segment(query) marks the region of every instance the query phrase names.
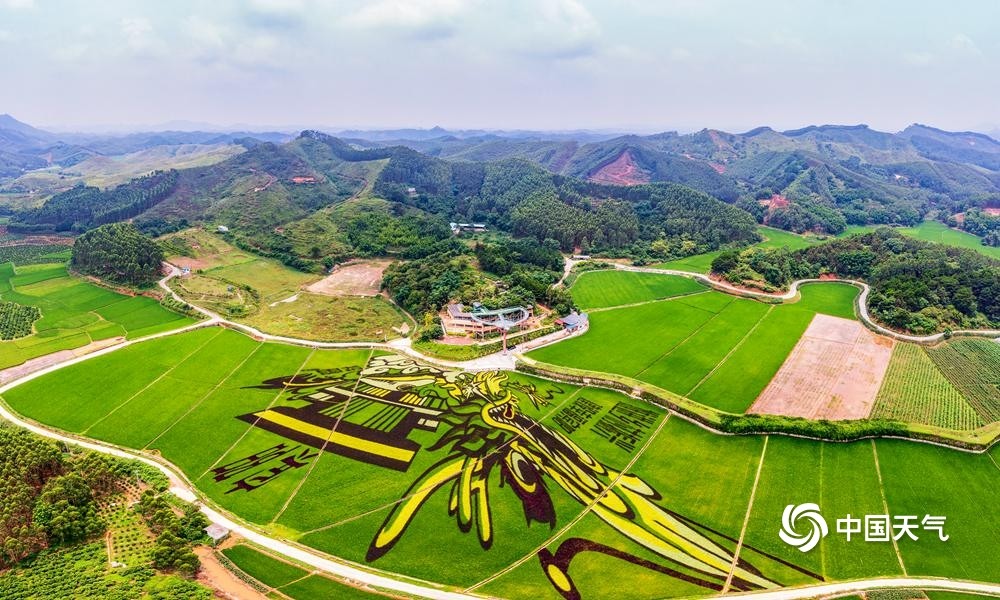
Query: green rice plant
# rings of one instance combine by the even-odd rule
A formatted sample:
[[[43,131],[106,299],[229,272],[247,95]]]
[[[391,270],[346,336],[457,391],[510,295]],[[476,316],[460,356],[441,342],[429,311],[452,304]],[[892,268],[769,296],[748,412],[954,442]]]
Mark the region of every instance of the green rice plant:
[[[952,341],[927,349],[927,353],[948,380],[965,395],[968,402],[984,421],[988,423],[1000,420],[1000,344],[988,339],[967,338]]]
[[[963,395],[941,372],[922,347],[907,343],[897,343],[893,351],[892,358],[872,411],[872,417],[965,430],[983,426],[983,420],[968,403]]]

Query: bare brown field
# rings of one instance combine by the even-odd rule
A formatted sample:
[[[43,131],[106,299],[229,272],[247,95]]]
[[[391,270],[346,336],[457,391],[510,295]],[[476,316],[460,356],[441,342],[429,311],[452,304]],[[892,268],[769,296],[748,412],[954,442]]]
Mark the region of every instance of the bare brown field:
[[[382,259],[355,262],[338,268],[328,276],[305,287],[308,292],[332,296],[375,296],[379,294],[382,275],[385,269],[392,261]]]
[[[857,321],[817,314],[775,376],[750,408],[748,413],[796,416],[811,419],[845,420],[867,418],[870,414],[890,361],[894,343],[891,339],[871,333]]]

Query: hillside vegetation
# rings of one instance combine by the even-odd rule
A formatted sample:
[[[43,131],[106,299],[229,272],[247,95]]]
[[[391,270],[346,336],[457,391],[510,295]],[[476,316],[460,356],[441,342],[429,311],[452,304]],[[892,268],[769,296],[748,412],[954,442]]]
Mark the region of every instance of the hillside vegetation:
[[[873,289],[868,302],[871,311],[877,319],[893,328],[920,334],[963,328],[1000,328],[1000,263],[974,250],[921,241],[883,227],[875,231],[798,250],[751,248],[741,252],[733,251],[721,253],[712,263],[712,270],[734,283],[753,286],[770,291],[785,288],[793,279],[817,277],[826,274],[867,281]]]

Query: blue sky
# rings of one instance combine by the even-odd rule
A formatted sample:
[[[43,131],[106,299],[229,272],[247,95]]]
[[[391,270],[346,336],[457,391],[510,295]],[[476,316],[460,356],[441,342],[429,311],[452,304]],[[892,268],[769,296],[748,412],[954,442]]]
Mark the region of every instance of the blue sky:
[[[1000,123],[1000,1],[729,0],[357,0],[139,1],[0,0],[0,111],[39,125],[92,129],[117,125],[138,126],[177,120],[291,127],[458,127],[558,129],[593,128],[646,131],[710,127],[739,130],[761,125],[788,128],[821,123],[863,123],[893,131],[915,121],[951,129],[984,129]]]

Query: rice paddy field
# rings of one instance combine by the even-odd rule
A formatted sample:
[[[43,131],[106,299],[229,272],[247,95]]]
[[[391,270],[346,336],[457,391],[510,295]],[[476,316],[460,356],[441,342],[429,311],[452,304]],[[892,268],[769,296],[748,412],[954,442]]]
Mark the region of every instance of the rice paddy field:
[[[133,448],[156,452],[179,467],[210,501],[276,535],[372,568],[483,594],[519,598],[562,598],[558,586],[572,585],[585,598],[702,596],[720,592],[732,570],[732,589],[751,589],[903,573],[991,581],[1000,578],[1000,555],[990,551],[1000,537],[1000,514],[987,510],[1000,492],[997,449],[982,456],[900,440],[827,443],[775,436],[720,436],[621,393],[551,382],[516,373],[463,373],[422,365],[404,357],[368,350],[320,350],[256,341],[227,329],[207,328],[143,342],[60,369],[6,391],[2,400],[20,414],[63,430]],[[754,379],[750,364],[783,340],[776,332],[809,318],[812,309],[761,305],[706,292],[628,309],[673,306],[678,318],[718,339],[733,322],[745,323],[728,344],[695,342],[698,336],[663,325],[654,334],[670,348],[644,356],[652,368],[662,360],[681,361],[705,372],[704,382],[676,379],[670,385],[704,388],[722,371]],[[298,599],[355,592],[351,589],[249,547],[238,546],[223,553],[243,571],[279,593]],[[833,521],[847,514],[945,514],[947,543],[922,530],[918,541],[868,543],[833,532]],[[783,544],[776,535],[785,505],[816,501],[831,524],[831,533],[809,554]],[[817,306],[827,306],[840,289],[817,284],[806,297]],[[672,524],[679,553],[669,550],[663,523]]]
[[[940,369],[925,349],[915,344],[899,343],[894,349],[888,372],[877,397],[872,413],[873,417],[891,419],[963,430],[974,429],[988,422],[970,405],[965,396]],[[953,379],[957,379],[961,374],[959,370],[949,369]],[[953,353],[942,349],[934,351],[938,356]],[[985,373],[973,371],[973,376],[978,378]]]
[[[296,600],[311,600],[319,598],[333,598],[351,600],[358,598],[370,599],[377,595],[344,584],[322,575],[314,574],[302,567],[290,563],[248,545],[240,544],[224,550],[220,553],[241,571],[265,587],[270,589],[270,593],[278,593]]]
[[[141,296],[130,297],[98,286],[69,274],[65,264],[35,264],[18,266],[8,263],[0,266],[0,300],[39,308],[42,317],[33,323],[33,333],[17,339],[0,342],[0,368],[17,365],[29,359],[59,351],[78,348],[94,342],[116,337],[136,338],[180,327],[192,323],[191,319],[165,309],[155,299]]]
[[[675,296],[659,301],[595,312],[590,315],[590,329],[586,334],[528,353],[530,358],[546,363],[633,377],[722,410],[741,413],[752,403],[778,370],[816,313],[854,318],[854,300],[859,290],[847,284],[823,283],[802,286],[800,301],[791,304],[771,305],[707,290]],[[596,272],[603,275],[603,284],[618,290],[618,298],[632,298],[644,293],[649,284],[624,276],[634,273]],[[669,281],[684,278],[649,274]]]
[[[692,279],[682,277],[664,276],[651,273],[604,271],[590,271],[580,274],[573,286],[574,300],[581,309],[586,310],[631,304],[705,291],[706,287]]]

